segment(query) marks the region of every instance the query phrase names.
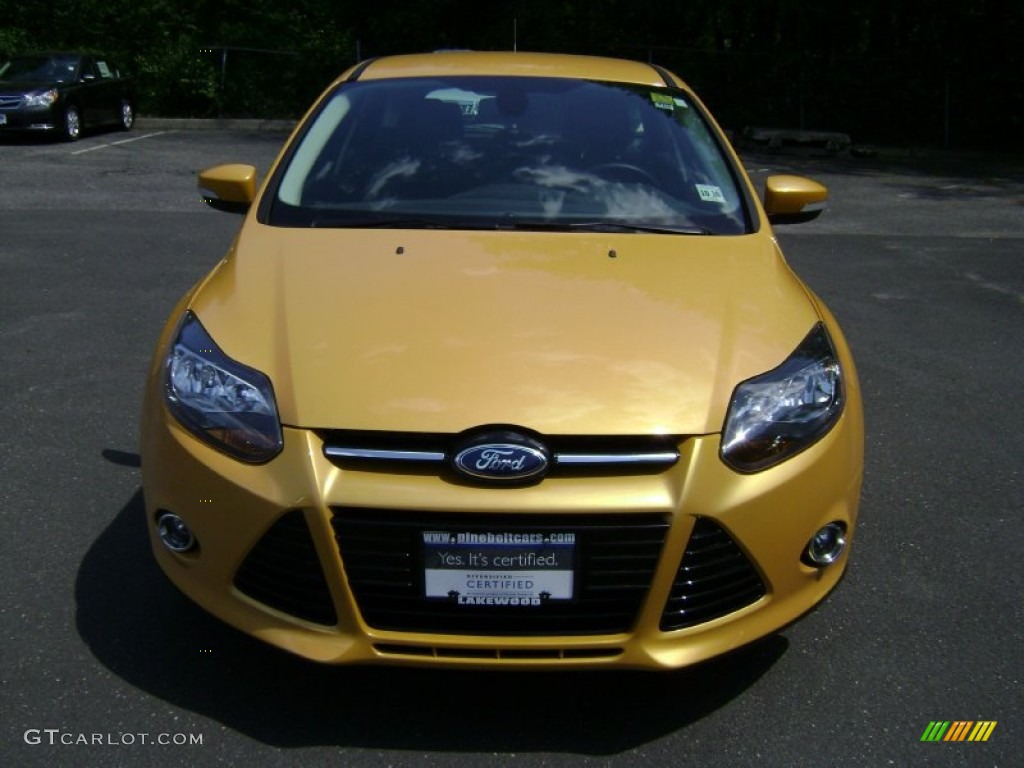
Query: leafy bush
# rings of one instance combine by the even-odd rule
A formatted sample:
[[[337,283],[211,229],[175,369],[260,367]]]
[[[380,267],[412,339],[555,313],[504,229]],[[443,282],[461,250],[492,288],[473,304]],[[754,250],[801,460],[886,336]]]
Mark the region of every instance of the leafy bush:
[[[209,56],[202,55],[195,43],[183,39],[175,46],[142,54],[135,61],[134,68],[128,67],[135,77],[139,113],[154,115],[199,117],[209,117],[217,114],[219,89],[218,73]]]

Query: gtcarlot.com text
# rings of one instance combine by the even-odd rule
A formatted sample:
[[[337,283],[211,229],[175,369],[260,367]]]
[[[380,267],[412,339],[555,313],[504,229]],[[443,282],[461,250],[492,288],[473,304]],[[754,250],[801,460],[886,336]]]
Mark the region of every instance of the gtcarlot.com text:
[[[169,746],[203,746],[203,734],[187,733],[150,733],[146,732],[132,733],[126,732],[88,733],[67,731],[55,728],[32,728],[26,730],[23,737],[26,744],[33,745],[64,746],[127,746],[146,745]]]

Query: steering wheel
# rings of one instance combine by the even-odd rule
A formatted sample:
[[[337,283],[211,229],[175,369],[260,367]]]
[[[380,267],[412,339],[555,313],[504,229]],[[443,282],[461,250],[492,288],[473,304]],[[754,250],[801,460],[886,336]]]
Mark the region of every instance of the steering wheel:
[[[609,180],[617,180],[627,182],[636,182],[643,183],[653,186],[658,186],[658,182],[650,172],[638,166],[623,162],[608,162],[589,167],[588,171]]]

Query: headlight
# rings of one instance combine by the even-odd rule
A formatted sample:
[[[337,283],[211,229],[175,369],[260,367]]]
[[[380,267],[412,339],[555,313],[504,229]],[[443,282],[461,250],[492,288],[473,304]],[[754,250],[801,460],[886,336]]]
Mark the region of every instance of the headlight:
[[[282,450],[283,440],[271,382],[264,374],[228,358],[215,344],[193,313],[189,311],[185,314],[165,362],[165,400],[170,411],[183,426],[200,439],[242,461],[257,463],[268,461]]]
[[[59,93],[57,89],[47,89],[49,90],[32,92],[26,95],[26,106],[39,107],[48,107],[55,103],[59,97]]]
[[[805,449],[826,434],[838,420],[843,408],[842,371],[830,339],[823,325],[819,322],[785,362],[774,370],[743,382],[736,387],[732,397],[723,432],[721,455],[724,461],[735,469],[745,472],[756,472],[774,465]]]

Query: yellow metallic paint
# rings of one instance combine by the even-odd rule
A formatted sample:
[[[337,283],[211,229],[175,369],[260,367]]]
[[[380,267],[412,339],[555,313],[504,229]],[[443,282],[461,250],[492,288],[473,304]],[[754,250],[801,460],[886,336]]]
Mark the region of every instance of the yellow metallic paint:
[[[244,164],[224,164],[202,171],[199,176],[199,186],[202,190],[223,201],[235,203],[250,203],[254,200],[257,189],[257,172],[255,166]]]
[[[317,660],[337,663],[387,661],[392,657],[373,650],[374,642],[455,649],[622,647],[616,665],[654,668],[687,665],[736,648],[799,617],[838,583],[847,558],[826,570],[810,569],[799,562],[800,553],[813,532],[827,521],[840,520],[855,528],[861,476],[850,468],[858,466],[863,437],[860,408],[851,406],[833,430],[814,446],[772,470],[748,476],[733,472],[720,461],[718,435],[690,439],[681,444],[681,461],[668,472],[630,477],[550,478],[540,485],[513,490],[453,484],[432,476],[387,474],[339,469],[323,457],[319,439],[309,431],[285,429],[285,450],[274,462],[273,471],[241,464],[201,444],[178,427],[159,405],[144,430],[146,509],[151,520],[160,509],[173,509],[192,525],[201,548],[199,555],[171,553],[161,545],[150,525],[153,552],[170,580],[211,613],[278,646]],[[528,514],[661,511],[674,521],[653,583],[634,632],[623,635],[575,637],[501,637],[405,633],[376,630],[362,623],[349,592],[329,522],[331,506],[371,506],[384,500],[389,507],[455,512],[514,511]],[[696,627],[665,633],[658,630],[661,611],[696,515],[715,519],[746,547],[769,587],[767,596],[738,612]],[[339,614],[338,626],[327,628],[288,616],[247,598],[232,587],[233,574],[257,539],[287,509],[304,509]],[[606,659],[484,661],[476,658],[410,656],[409,664],[548,666],[599,666],[611,662]]]
[[[704,434],[720,429],[734,383],[775,367],[790,354],[818,319],[803,298],[803,290],[768,239],[759,235],[729,238],[446,231],[347,231],[343,240],[332,230],[273,228],[249,221],[228,259],[217,269],[191,307],[225,354],[266,373],[273,382],[282,422],[292,426],[452,433],[485,423],[513,423],[547,434]]]
[[[496,75],[534,77],[558,77],[644,84],[663,87],[665,83],[658,71],[651,66],[640,62],[595,57],[525,52],[510,54],[504,52],[450,51],[440,53],[414,54],[388,57],[373,61],[359,75],[359,80],[432,76],[473,75]],[[355,68],[344,73],[339,79],[344,80]]]
[[[827,188],[813,180],[802,177],[789,175],[774,175],[767,178],[765,184],[764,207],[768,215],[800,214],[810,207],[823,204],[827,200],[828,194]]]
[[[800,564],[800,553],[815,530],[832,519],[845,522],[853,539],[860,491],[864,434],[859,389],[848,346],[827,308],[788,270],[751,187],[756,233],[738,238],[433,231],[335,231],[275,229],[257,223],[254,205],[226,259],[178,304],[164,330],[150,371],[142,426],[143,482],[152,549],[162,569],[178,587],[215,616],[278,647],[321,662],[525,668],[605,667],[670,668],[708,659],[775,631],[816,605],[840,580],[848,556],[820,571]],[[386,632],[364,624],[348,588],[330,523],[331,505],[459,512],[513,511],[529,514],[656,511],[668,515],[672,523],[653,583],[633,632],[608,636],[502,637]],[[513,489],[462,485],[424,474],[344,470],[324,458],[319,436],[305,428],[332,427],[451,432],[500,420],[550,434],[668,434],[680,436],[680,461],[662,472],[621,476],[549,477],[538,485]],[[842,418],[820,441],[776,467],[749,476],[731,470],[719,458],[719,434],[734,384],[782,363],[819,318],[825,321],[845,372],[846,404]],[[163,358],[184,308],[191,307],[224,353],[271,376],[284,427],[284,451],[265,466],[245,465],[202,443],[179,427],[163,405]],[[676,569],[697,516],[712,518],[729,531],[762,573],[768,594],[752,605],[702,625],[666,633],[657,627]],[[339,616],[337,627],[322,627],[262,605],[233,589],[233,574],[254,543],[286,510],[303,509]],[[359,79],[464,73],[557,76],[662,84],[661,76],[647,64],[544,54],[445,53],[383,59],[369,64]],[[199,553],[171,553],[160,543],[152,523],[161,509],[173,510],[194,527]],[[605,650],[610,656],[590,658],[476,658],[472,652],[504,650]],[[502,405],[501,392],[515,392],[516,405]],[[399,647],[422,649],[403,656]]]

